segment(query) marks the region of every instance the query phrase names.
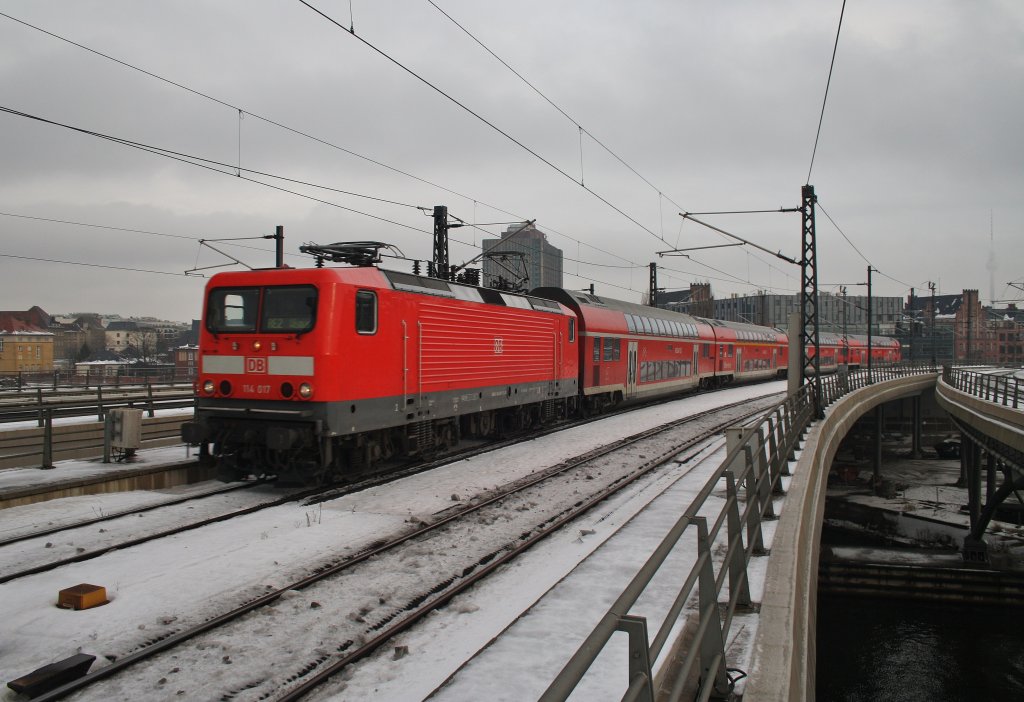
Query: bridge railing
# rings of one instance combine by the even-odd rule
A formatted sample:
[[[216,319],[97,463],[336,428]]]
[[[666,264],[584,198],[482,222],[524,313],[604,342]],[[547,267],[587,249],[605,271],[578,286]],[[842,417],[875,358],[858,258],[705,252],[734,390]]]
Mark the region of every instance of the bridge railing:
[[[673,669],[670,700],[720,698],[728,696],[733,683],[728,679],[725,642],[729,640],[734,615],[751,607],[747,567],[753,557],[765,554],[761,528],[763,518],[774,518],[773,497],[782,493],[782,477],[789,474],[789,461],[795,459],[794,450],[814,417],[813,394],[808,383],[749,425],[727,430],[727,455],[653,553],[541,697],[544,702],[567,700],[616,632],[628,633],[628,687],[622,699],[654,702],[654,662],[659,659],[688,602],[696,601],[697,622],[677,669]],[[629,613],[676,548],[696,546],[694,561],[652,640],[648,637],[647,618]],[[900,365],[872,370],[870,382],[866,369],[822,378],[822,401],[827,406],[849,392],[876,382],[911,375],[938,373],[936,367]],[[710,506],[708,499],[724,482],[725,500],[711,516],[703,516]],[[697,692],[684,690],[696,670],[699,679]],[[723,606],[719,603],[728,584],[728,596]]]
[[[943,380],[949,385],[957,389],[982,399],[1016,409],[1024,408],[1024,388],[1018,378],[1007,375],[998,375],[961,368],[947,366],[943,367]]]

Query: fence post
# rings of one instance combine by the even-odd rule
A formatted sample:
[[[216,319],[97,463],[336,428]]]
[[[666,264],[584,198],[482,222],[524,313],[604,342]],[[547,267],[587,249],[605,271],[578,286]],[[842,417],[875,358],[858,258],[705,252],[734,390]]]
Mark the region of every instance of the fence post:
[[[38,418],[38,426],[43,427],[44,425],[44,417],[43,400],[42,389],[37,387]]]
[[[646,618],[633,615],[624,615],[619,619],[616,629],[628,633],[629,677],[629,692],[633,694],[633,699],[645,702],[654,702],[653,685],[653,676],[649,653],[649,643]]]
[[[694,519],[698,527],[698,558],[703,560],[703,564],[700,568],[698,583],[698,595],[700,614],[700,627],[705,631],[698,643],[701,669],[701,680],[704,685],[711,683],[716,693],[721,696],[728,696],[728,682],[725,670],[725,650],[720,615],[715,588],[715,580],[706,518],[698,517]],[[714,661],[718,661],[718,665],[712,666]]]
[[[43,447],[42,469],[50,469],[54,468],[52,460],[53,422],[53,412],[52,408],[48,408],[46,412]]]
[[[730,504],[727,519],[728,548],[733,550],[728,562],[730,595],[735,594],[737,605],[748,609],[751,605],[751,601],[748,578],[746,576],[746,561],[742,530],[742,523],[740,518],[738,493],[736,487],[734,473],[728,469],[724,474],[727,490],[727,500]],[[733,541],[738,541],[737,548],[733,549]]]
[[[97,384],[97,397],[98,417],[98,421],[104,421],[104,410],[102,392],[102,385]]]
[[[153,392],[151,383],[147,380],[148,411],[148,416],[151,418],[155,417],[155,412],[153,400]]]
[[[108,465],[111,461],[112,446],[113,434],[113,413],[109,413],[104,419],[103,446],[103,463]]]

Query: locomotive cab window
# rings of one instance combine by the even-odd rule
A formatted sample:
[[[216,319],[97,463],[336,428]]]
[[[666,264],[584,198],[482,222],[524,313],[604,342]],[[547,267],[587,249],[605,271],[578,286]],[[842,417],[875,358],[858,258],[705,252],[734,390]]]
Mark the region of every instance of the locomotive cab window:
[[[317,290],[312,286],[278,286],[265,288],[260,330],[264,332],[301,334],[309,332],[315,324],[316,318]]]
[[[209,295],[206,313],[206,328],[214,334],[229,333],[255,333],[260,293],[259,288],[219,288],[211,291]]]
[[[361,334],[374,334],[377,329],[377,299],[375,293],[369,291],[361,290],[356,293],[355,304],[356,331]]]
[[[576,321],[573,317],[568,320],[569,324],[568,327],[569,343],[575,342],[576,330]]]

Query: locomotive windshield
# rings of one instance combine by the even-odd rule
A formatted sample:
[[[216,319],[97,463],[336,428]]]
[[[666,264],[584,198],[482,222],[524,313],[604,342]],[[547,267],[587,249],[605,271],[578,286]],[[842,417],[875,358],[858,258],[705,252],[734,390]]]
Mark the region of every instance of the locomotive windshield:
[[[210,292],[207,307],[206,326],[209,331],[216,334],[225,333],[306,333],[314,327],[316,316],[317,290],[312,286],[278,286],[262,288],[217,288]]]
[[[264,290],[263,311],[261,318],[261,331],[283,333],[304,333],[310,331],[315,323],[317,292],[314,286],[293,286],[289,287],[269,287]]]

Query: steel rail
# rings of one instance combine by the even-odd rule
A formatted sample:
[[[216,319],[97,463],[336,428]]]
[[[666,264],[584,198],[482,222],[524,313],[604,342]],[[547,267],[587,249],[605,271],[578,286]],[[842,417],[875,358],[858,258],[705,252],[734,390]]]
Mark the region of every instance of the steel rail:
[[[743,401],[697,414],[626,438],[601,449],[588,452],[558,464],[550,469],[478,503],[461,508],[433,522],[411,530],[385,543],[373,545],[361,551],[347,556],[337,563],[317,568],[312,574],[257,598],[185,630],[170,634],[95,671],[35,698],[35,702],[50,702],[87,687],[206,632],[210,631],[274,602],[290,591],[303,589],[347,570],[358,564],[507,498],[512,495],[609,453],[691,421],[747,403]],[[343,666],[331,665],[329,674],[322,670],[315,678],[319,684],[348,664],[369,654],[371,650],[365,645],[343,658],[347,661]],[[379,645],[399,631],[391,627],[389,635],[385,637],[383,632],[373,639]],[[642,464],[649,471],[659,464],[653,459]],[[669,456],[686,449],[685,445],[681,448],[674,447],[663,454]],[[708,434],[716,432],[717,428],[706,430],[700,438],[690,441],[706,440]],[[407,627],[415,623],[406,617],[401,620]],[[434,607],[440,607],[451,598],[453,594]],[[609,487],[622,488],[621,481]],[[573,510],[575,519],[583,512]],[[495,567],[485,567],[488,574]],[[504,557],[499,559],[503,563],[509,559]],[[724,424],[735,423],[734,419]],[[594,505],[607,497],[603,496]]]

